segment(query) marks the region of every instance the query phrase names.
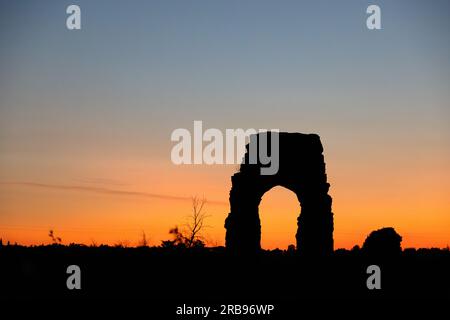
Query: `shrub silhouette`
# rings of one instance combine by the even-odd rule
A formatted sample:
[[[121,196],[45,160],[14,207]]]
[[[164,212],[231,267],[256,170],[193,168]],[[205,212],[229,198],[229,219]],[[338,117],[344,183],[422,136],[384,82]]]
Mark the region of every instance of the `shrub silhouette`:
[[[142,233],[141,238],[138,243],[138,247],[148,247],[148,242],[146,234],[143,230]]]
[[[62,243],[62,239],[60,237],[56,237],[53,230],[51,230],[53,229],[49,230],[49,234],[48,235],[51,239],[53,243],[53,244],[58,245],[56,244],[60,244]]]
[[[401,245],[402,237],[396,232],[394,228],[391,227],[387,227],[371,232],[364,242],[362,249],[365,253],[371,256],[381,256],[390,257],[399,255],[401,252]]]
[[[162,241],[161,247],[166,249],[177,248],[201,248],[205,247],[205,244],[201,239],[197,238],[192,238],[192,236],[186,236],[181,232],[177,226],[169,230],[169,233],[173,236],[173,240],[168,240]]]

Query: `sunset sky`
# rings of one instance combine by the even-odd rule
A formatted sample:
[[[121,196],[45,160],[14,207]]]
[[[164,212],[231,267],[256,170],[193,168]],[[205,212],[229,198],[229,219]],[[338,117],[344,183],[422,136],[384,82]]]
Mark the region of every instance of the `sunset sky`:
[[[0,1],[0,239],[28,245],[50,243],[48,232],[50,228],[66,243],[127,243],[135,246],[144,230],[152,246],[170,238],[169,229],[184,222],[191,209],[190,196],[204,196],[208,201],[206,211],[209,216],[204,234],[209,245],[224,245],[224,221],[229,212],[228,195],[237,165],[174,165],[171,160],[171,132],[179,127],[193,130],[193,120],[202,120],[204,128],[273,128],[291,132],[316,133],[321,136],[333,204],[335,249],[361,245],[370,231],[392,225],[403,237],[403,247],[446,247],[450,242],[450,1],[233,1]],[[279,186],[264,195],[260,208],[263,248],[284,248],[295,243],[296,219],[301,209],[294,193]],[[66,7],[73,2],[82,8],[82,30],[66,30]],[[370,3],[381,6],[382,30],[369,31],[366,27],[366,8]]]

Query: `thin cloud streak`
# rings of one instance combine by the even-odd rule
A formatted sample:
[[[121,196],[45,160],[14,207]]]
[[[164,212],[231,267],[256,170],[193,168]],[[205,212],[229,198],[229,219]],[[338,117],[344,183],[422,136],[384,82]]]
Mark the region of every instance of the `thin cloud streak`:
[[[151,193],[136,191],[128,191],[115,189],[96,187],[92,187],[77,185],[59,185],[39,183],[29,182],[1,182],[0,184],[5,185],[11,185],[31,187],[39,188],[43,188],[56,190],[71,191],[78,191],[109,195],[128,196],[135,196],[158,199],[170,200],[187,201],[191,201],[193,197],[176,196],[172,195]],[[221,201],[211,201],[207,200],[207,203],[217,205],[228,205],[228,203]]]

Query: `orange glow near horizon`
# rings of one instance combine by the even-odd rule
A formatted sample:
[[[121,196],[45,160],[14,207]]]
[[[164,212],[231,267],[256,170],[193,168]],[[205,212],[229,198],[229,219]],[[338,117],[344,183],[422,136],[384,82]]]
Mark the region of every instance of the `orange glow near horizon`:
[[[106,244],[113,245],[119,243],[131,246],[137,245],[144,231],[150,245],[159,245],[162,240],[170,239],[169,229],[177,225],[182,227],[191,211],[190,196],[196,195],[207,199],[206,212],[209,217],[204,234],[205,241],[209,246],[223,245],[225,236],[224,221],[229,211],[228,196],[231,175],[236,168],[229,166],[220,167],[198,166],[170,166],[158,165],[155,170],[139,172],[138,178],[132,177],[134,183],[115,184],[109,181],[79,182],[74,184],[109,190],[122,190],[130,194],[93,192],[89,188],[69,190],[23,185],[0,184],[0,194],[3,214],[0,218],[0,228],[2,241],[27,245],[51,243],[48,232],[52,228],[56,235],[63,239],[63,243]],[[450,207],[445,194],[447,189],[438,171],[430,172],[419,179],[421,184],[397,186],[393,183],[383,187],[381,176],[374,173],[370,185],[364,185],[357,175],[345,175],[345,179],[328,168],[331,187],[329,192],[333,198],[335,248],[351,248],[355,245],[362,245],[365,238],[371,231],[392,225],[403,237],[402,247],[445,247],[449,245]],[[262,227],[262,247],[266,249],[280,248],[285,250],[289,244],[295,244],[296,220],[301,209],[294,193],[281,187],[275,187],[263,196],[260,206],[260,215]],[[149,197],[131,193],[135,191],[180,197],[180,199]],[[151,181],[158,185],[158,193],[144,182]],[[391,176],[399,180],[398,173]],[[115,179],[124,180],[122,176]]]

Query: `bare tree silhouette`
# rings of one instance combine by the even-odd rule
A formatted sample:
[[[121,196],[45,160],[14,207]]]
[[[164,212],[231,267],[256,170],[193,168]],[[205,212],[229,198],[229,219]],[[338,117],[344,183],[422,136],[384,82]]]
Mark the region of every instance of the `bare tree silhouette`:
[[[188,219],[187,223],[185,225],[186,232],[187,236],[185,237],[186,243],[185,243],[188,248],[199,245],[201,242],[204,246],[202,232],[206,226],[204,222],[207,217],[208,217],[204,211],[204,207],[206,203],[206,198],[199,199],[198,197],[192,197],[192,212]]]
[[[174,238],[173,240],[163,241],[162,244],[163,247],[171,247],[175,246],[188,248],[199,247],[205,247],[204,239],[202,233],[207,226],[204,221],[209,217],[205,212],[204,209],[206,202],[207,202],[205,198],[192,197],[192,213],[187,217],[186,222],[181,229],[176,226],[168,231]]]

